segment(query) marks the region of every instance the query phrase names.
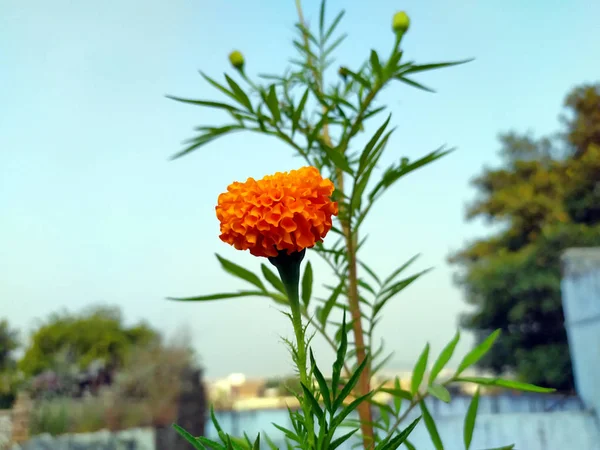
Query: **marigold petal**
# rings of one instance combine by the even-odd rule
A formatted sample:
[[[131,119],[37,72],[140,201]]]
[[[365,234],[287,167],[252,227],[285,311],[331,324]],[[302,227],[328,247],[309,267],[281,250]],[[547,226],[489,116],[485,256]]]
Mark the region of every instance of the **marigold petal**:
[[[235,182],[228,186],[227,191],[219,195],[215,211],[220,224],[220,239],[240,250],[249,250],[252,255],[265,257],[276,256],[279,251],[296,252],[313,246],[324,238],[332,227],[332,216],[338,215],[338,205],[329,198],[334,190],[334,185],[330,180],[322,178],[317,168],[309,166],[287,172],[280,172],[266,176],[260,180],[249,178],[243,183]]]

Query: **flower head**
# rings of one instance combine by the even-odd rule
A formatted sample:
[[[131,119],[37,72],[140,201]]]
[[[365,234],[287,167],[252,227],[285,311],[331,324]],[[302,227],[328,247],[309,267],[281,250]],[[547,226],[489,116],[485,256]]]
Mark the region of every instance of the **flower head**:
[[[249,250],[254,256],[274,257],[284,250],[288,254],[312,247],[323,239],[332,226],[332,217],[338,213],[338,205],[330,199],[335,185],[328,179],[324,179],[315,167],[308,166],[299,169],[267,176],[260,180],[249,178],[243,183],[235,182],[227,187],[227,192],[220,194],[216,208],[216,215],[220,222],[220,239],[240,250]]]
[[[402,11],[397,13],[393,16],[392,28],[396,34],[404,34],[408,29],[410,25],[410,19],[406,12]]]
[[[232,51],[229,55],[229,60],[232,65],[235,69],[242,70],[244,66],[245,62],[243,54],[239,51],[235,50],[236,51]]]

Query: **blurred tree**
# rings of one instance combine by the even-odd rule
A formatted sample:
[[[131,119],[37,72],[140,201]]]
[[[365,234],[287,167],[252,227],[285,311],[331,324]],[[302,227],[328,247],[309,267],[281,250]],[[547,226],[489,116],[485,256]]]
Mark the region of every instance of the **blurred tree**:
[[[479,194],[477,200],[467,208],[467,219],[482,218],[499,227],[499,231],[490,237],[473,242],[449,258],[461,268],[456,281],[465,289],[467,301],[475,310],[462,316],[460,325],[475,332],[478,342],[485,338],[491,329],[503,328],[503,336],[481,362],[480,366],[497,372],[512,371],[528,382],[568,390],[573,389],[573,377],[562,308],[560,286],[560,255],[568,246],[600,246],[600,132],[600,85],[574,88],[564,101],[567,112],[563,119],[567,130],[555,138],[534,139],[530,136],[511,133],[500,136],[503,165],[500,169],[487,169],[472,182]]]
[[[0,372],[14,368],[15,365],[14,352],[19,347],[18,334],[16,330],[11,329],[7,320],[3,318],[0,322]]]
[[[85,369],[93,362],[100,361],[110,368],[116,368],[123,364],[128,352],[135,346],[148,344],[160,339],[159,334],[147,325],[141,324],[131,327],[125,326],[119,309],[108,307],[95,307],[80,314],[61,313],[54,314],[33,333],[30,343],[23,357],[19,362],[19,367],[26,376],[35,376],[47,370],[54,370],[59,362],[62,367],[75,367],[80,370]]]
[[[11,329],[7,320],[0,320],[0,410],[11,406],[15,398],[15,390],[17,378],[15,373],[16,365],[16,361],[14,355],[15,350],[19,348],[18,334],[16,330]]]

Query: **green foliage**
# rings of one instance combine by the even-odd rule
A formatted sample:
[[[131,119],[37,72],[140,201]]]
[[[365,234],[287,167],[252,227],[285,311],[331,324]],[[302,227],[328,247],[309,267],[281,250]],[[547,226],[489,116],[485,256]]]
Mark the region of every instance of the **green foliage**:
[[[600,85],[586,85],[574,89],[566,98],[566,130],[557,138],[536,139],[511,133],[501,137],[504,166],[498,169],[486,169],[473,183],[479,194],[477,201],[468,208],[467,218],[485,218],[492,224],[503,225],[501,231],[490,237],[473,242],[449,259],[462,268],[457,281],[465,288],[468,302],[475,310],[464,315],[462,323],[465,328],[475,331],[480,343],[492,329],[500,328],[505,332],[488,354],[479,361],[479,366],[490,369],[499,374],[507,370],[515,371],[521,380],[568,391],[574,388],[570,356],[564,322],[560,289],[561,271],[560,254],[568,247],[600,246],[600,191],[597,184],[600,176]]]
[[[15,330],[11,329],[7,320],[4,319],[0,321],[0,372],[13,368],[15,363],[14,356],[14,351],[19,348],[18,334]]]
[[[32,334],[31,341],[19,363],[19,367],[26,376],[34,376],[46,370],[54,370],[61,359],[67,359],[63,363],[83,369],[96,360],[100,360],[114,367],[120,366],[126,357],[128,352],[135,346],[145,345],[159,338],[158,333],[146,325],[140,324],[133,327],[126,327],[123,323],[119,309],[100,307],[77,314],[66,313],[54,314],[46,322],[41,324]]]
[[[447,155],[450,150],[441,147],[413,161],[403,157],[381,168],[382,156],[394,131],[390,126],[391,116],[374,126],[376,130],[364,146],[355,146],[354,139],[387,107],[379,103],[381,90],[399,82],[428,92],[433,90],[413,79],[418,73],[463,64],[469,60],[422,64],[404,60],[400,44],[409,24],[406,14],[397,15],[389,58],[372,49],[363,64],[353,68],[339,67],[337,80],[326,84],[324,75],[333,62],[333,52],[347,36],[335,36],[344,11],[327,24],[325,0],[321,4],[317,31],[310,30],[303,19],[301,2],[297,1],[299,20],[293,45],[298,54],[283,75],[261,75],[258,80],[251,80],[242,68],[236,67],[236,80],[228,75],[220,82],[201,72],[203,78],[228,102],[170,97],[187,104],[226,112],[229,117],[227,124],[196,127],[197,134],[172,158],[177,159],[231,133],[252,132],[272,137],[289,147],[307,164],[315,167],[335,183],[334,199],[339,205],[339,213],[326,243],[319,243],[311,250],[328,265],[335,277],[323,284],[327,294],[322,298],[313,298],[315,273],[308,262],[301,279],[302,295],[298,296],[300,277],[277,266],[282,281],[265,265],[260,265],[264,283],[259,275],[217,255],[222,269],[246,284],[246,290],[174,299],[181,301],[209,301],[252,296],[267,298],[289,308],[286,313],[292,320],[296,342],[287,341],[298,369],[301,388],[297,393],[301,411],[290,411],[291,429],[273,424],[287,438],[288,448],[319,449],[334,448],[353,436],[361,436],[365,448],[394,449],[402,445],[415,448],[406,440],[420,419],[403,429],[401,424],[415,407],[419,407],[435,448],[443,448],[434,420],[427,409],[425,399],[429,394],[450,402],[449,384],[457,382],[460,372],[441,383],[435,379],[451,358],[459,338],[457,333],[432,366],[434,374],[423,390],[429,355],[429,345],[425,348],[415,367],[410,391],[402,390],[398,379],[393,389],[371,386],[372,379],[390,358],[383,345],[374,339],[375,331],[386,305],[428,271],[405,274],[417,257],[401,264],[384,278],[375,273],[360,256],[366,238],[361,238],[364,220],[380,198],[407,175]],[[302,317],[330,344],[336,354],[330,385],[324,378],[311,352],[307,352]],[[202,437],[193,437],[177,426],[177,431],[196,448],[250,449],[254,441],[233,438],[223,431],[213,415],[213,422],[221,442],[212,442]],[[483,358],[496,337],[496,332],[486,343],[465,357],[461,370]],[[374,402],[373,394],[384,391],[393,396],[393,406]],[[334,432],[342,426],[351,427],[350,432],[334,438]],[[552,214],[552,206],[541,202],[544,214]],[[358,421],[347,418],[355,409],[360,417]],[[535,226],[539,218],[532,216],[527,219]],[[348,310],[352,319],[346,324]],[[507,183],[502,176],[497,182]],[[310,356],[310,368],[305,364]]]
[[[17,382],[16,363],[14,352],[19,348],[18,333],[10,327],[8,321],[4,319],[0,321],[0,409],[9,408],[15,399]]]

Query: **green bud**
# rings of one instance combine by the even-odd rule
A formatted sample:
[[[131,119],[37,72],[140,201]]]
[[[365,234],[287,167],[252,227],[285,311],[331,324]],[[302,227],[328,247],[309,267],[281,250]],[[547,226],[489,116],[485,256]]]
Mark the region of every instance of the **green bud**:
[[[338,74],[345,80],[348,75],[348,70],[346,67],[342,66],[341,65],[338,71]]]
[[[409,29],[410,23],[410,19],[406,12],[402,11],[396,13],[393,18],[392,27],[393,31],[397,34],[403,34]]]
[[[242,53],[236,50],[232,51],[229,55],[229,60],[233,67],[239,70],[242,70],[244,66],[245,62],[244,58]]]

